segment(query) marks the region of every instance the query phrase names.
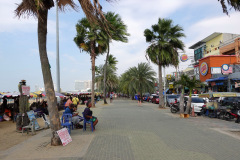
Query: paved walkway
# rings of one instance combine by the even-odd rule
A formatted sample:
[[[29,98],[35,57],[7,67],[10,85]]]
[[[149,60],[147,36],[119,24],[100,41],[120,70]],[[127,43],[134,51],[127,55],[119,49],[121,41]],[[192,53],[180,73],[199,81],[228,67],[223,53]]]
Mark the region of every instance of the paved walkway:
[[[92,133],[89,128],[84,132],[81,130],[73,130],[71,134],[73,141],[65,147],[60,146],[54,147],[50,146],[50,130],[47,130],[16,146],[6,151],[0,153],[0,159],[66,159],[89,160],[204,160],[240,160],[240,155],[239,149],[240,147],[240,136],[236,135],[230,134],[229,130],[235,130],[240,129],[240,125],[233,122],[228,122],[216,119],[204,118],[200,117],[185,119],[181,119],[175,114],[171,114],[169,109],[158,109],[157,105],[149,103],[144,103],[143,106],[138,106],[136,101],[126,100],[115,100],[112,104],[106,105],[99,104],[93,109],[94,115],[98,116],[99,122],[96,131]],[[83,111],[84,107],[79,107],[79,113]]]

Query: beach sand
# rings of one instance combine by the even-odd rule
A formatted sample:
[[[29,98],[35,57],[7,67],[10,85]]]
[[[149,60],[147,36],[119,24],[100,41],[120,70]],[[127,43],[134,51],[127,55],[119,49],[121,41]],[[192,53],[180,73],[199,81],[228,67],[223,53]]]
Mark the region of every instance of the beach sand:
[[[16,131],[16,123],[13,123],[13,121],[2,121],[4,122],[0,122],[0,151],[3,151],[12,147],[15,145],[20,143],[26,140],[32,136],[30,131],[29,134],[25,133],[23,134]],[[44,122],[42,118],[37,118],[37,122],[39,123],[40,128],[44,128]],[[40,131],[36,131],[36,135],[37,134],[43,130],[38,130]]]

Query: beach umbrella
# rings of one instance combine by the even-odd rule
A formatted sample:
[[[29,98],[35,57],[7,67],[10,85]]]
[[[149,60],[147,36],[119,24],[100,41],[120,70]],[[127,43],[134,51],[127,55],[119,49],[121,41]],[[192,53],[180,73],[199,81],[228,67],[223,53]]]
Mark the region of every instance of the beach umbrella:
[[[58,97],[65,97],[65,95],[57,92],[55,92],[55,96]],[[45,96],[46,96],[46,92],[42,92],[42,95]]]
[[[39,95],[33,92],[31,92],[30,95],[32,97],[37,98],[38,96]]]
[[[11,92],[4,94],[4,96],[9,97],[15,97],[20,96],[20,93],[18,92]]]

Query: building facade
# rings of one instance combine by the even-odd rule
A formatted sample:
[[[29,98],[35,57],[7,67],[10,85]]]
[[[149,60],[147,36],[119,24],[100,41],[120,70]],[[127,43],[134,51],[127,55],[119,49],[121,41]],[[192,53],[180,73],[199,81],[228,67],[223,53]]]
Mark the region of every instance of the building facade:
[[[85,90],[89,88],[91,88],[92,82],[93,81],[87,80],[89,81],[85,81],[75,80],[75,90],[82,91],[80,90]]]
[[[194,73],[199,80],[208,84],[208,87],[214,91],[224,92],[229,91],[236,91],[236,88],[234,87],[234,83],[238,83],[240,80],[240,56],[239,52],[240,44],[240,35],[227,33],[220,33],[216,32],[202,40],[191,46],[190,49],[194,49],[194,61],[195,59],[194,68]]]

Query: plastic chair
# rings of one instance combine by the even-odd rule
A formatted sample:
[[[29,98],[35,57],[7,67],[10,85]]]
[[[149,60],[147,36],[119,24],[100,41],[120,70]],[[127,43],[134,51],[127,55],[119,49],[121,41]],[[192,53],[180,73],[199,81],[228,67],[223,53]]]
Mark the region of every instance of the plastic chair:
[[[92,131],[93,133],[94,125],[93,127],[93,122],[89,120],[86,120],[84,113],[83,111],[82,114],[84,119],[83,124],[83,131],[86,130],[86,126],[87,122],[89,124],[91,124]]]
[[[22,127],[22,136],[25,129],[26,131],[27,129],[27,135],[28,133],[30,128],[33,136],[34,133],[35,135],[35,123],[36,119],[34,118],[30,121],[29,125]]]
[[[49,128],[50,124],[50,122],[46,114],[44,112],[42,116],[42,117],[45,123],[45,128]]]
[[[69,128],[68,129],[69,134],[71,134],[71,127],[73,127],[72,120],[72,114],[66,114],[66,113],[62,115],[61,126]]]

